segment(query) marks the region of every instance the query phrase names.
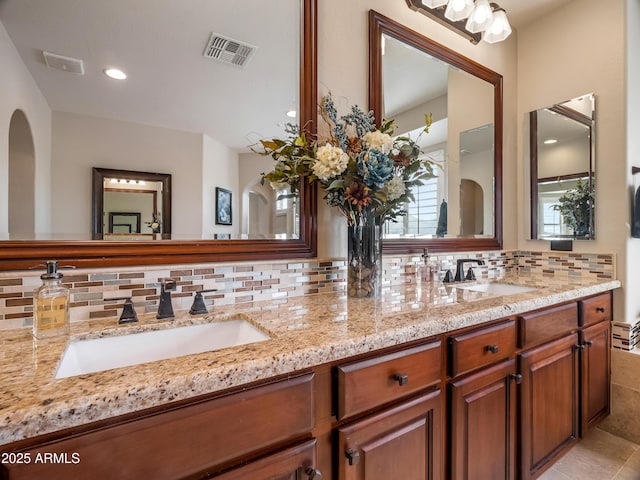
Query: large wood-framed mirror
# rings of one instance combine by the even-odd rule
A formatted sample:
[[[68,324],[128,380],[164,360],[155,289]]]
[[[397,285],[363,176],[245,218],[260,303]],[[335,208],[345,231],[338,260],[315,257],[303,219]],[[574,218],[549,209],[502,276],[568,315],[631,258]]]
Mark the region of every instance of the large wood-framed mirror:
[[[166,208],[173,213],[173,229],[171,236],[161,233],[152,240],[131,239],[123,240],[92,240],[91,200],[90,196],[91,168],[104,166],[100,160],[86,166],[82,182],[63,186],[55,180],[66,175],[53,168],[52,189],[82,189],[86,198],[86,215],[58,213],[66,222],[83,222],[83,234],[36,233],[35,240],[3,235],[0,244],[0,270],[31,268],[49,257],[80,267],[183,263],[261,259],[307,258],[316,256],[316,198],[315,187],[304,184],[296,201],[296,210],[291,216],[298,220],[290,236],[273,235],[260,238],[256,235],[229,234],[230,226],[206,229],[200,226],[194,226],[192,235],[176,233],[181,222],[185,225],[191,203],[186,202],[186,208],[178,208],[176,196],[180,181],[174,170],[173,204]],[[287,107],[297,107],[297,118],[285,120],[300,124],[307,132],[315,133],[317,97],[317,0],[283,0],[282,8],[264,4],[281,22],[284,17],[299,34],[299,50],[288,61],[282,51],[276,52],[278,62],[289,62],[299,74],[287,94]],[[142,14],[145,26],[159,18],[160,14],[151,2],[142,2],[132,11],[127,1],[100,3],[99,9],[113,8],[112,14],[104,23],[120,19],[123,31],[137,31],[133,19]],[[261,28],[269,19],[250,9],[254,2],[235,3],[218,0],[206,4],[207,11],[214,9],[234,12],[234,23],[244,25],[244,29]],[[66,20],[61,6],[76,3],[60,0],[59,4],[52,2],[51,8],[56,10],[54,15],[43,15],[32,1],[14,17],[17,23],[6,28],[9,33],[25,31],[22,22],[28,21],[27,14],[35,14],[40,22],[49,22],[50,31],[63,31],[57,26]],[[270,68],[262,69],[260,75],[249,75],[263,86],[259,93],[264,98],[261,102],[243,101],[247,94],[227,92],[227,96],[235,98],[238,109],[252,108],[270,110],[272,102],[267,88],[270,82],[265,76],[266,71],[291,71],[289,66],[271,64]],[[213,217],[204,208],[214,211],[214,186],[230,187],[216,179],[219,172],[211,168],[200,172],[200,176],[211,184],[203,192],[202,218],[213,223]],[[188,14],[202,15],[201,3],[189,1],[175,5],[181,14],[169,19],[172,27],[178,26],[178,33],[189,29]],[[60,82],[69,82],[72,74],[56,71],[45,66],[42,55],[36,48],[48,45],[32,46],[26,42],[18,51],[36,59],[35,68],[60,76]],[[189,112],[188,105],[202,103],[202,98],[195,98],[188,88],[178,89],[168,83],[167,88],[172,100],[179,100],[184,107],[175,110],[179,113]],[[241,139],[246,147],[273,134],[249,121],[242,125]],[[82,45],[91,49],[97,45],[88,37],[96,33],[107,36],[100,21],[96,20],[93,28],[84,26],[83,32],[88,36]],[[210,34],[210,29],[186,55],[196,61],[212,62],[203,58],[202,49]],[[145,156],[148,168],[134,168],[141,171],[167,171],[166,166],[153,165],[153,154]],[[141,69],[131,75],[133,82],[153,81],[163,83],[158,76],[141,75]],[[169,51],[159,52],[153,47],[149,60],[167,62]],[[0,22],[6,22],[2,15],[12,7],[9,2],[1,2]],[[88,75],[100,76],[99,66],[85,63],[85,68],[99,70],[88,71]],[[73,140],[53,138],[54,145],[72,145]],[[187,171],[182,163],[184,159],[176,154],[174,167]],[[266,45],[257,45],[254,61],[267,49]],[[224,25],[221,15],[215,15],[209,24]],[[232,116],[226,116],[218,130],[234,122]],[[154,46],[154,42],[138,33],[147,46]],[[229,72],[241,72],[241,67],[225,66]],[[61,107],[59,118],[65,121],[68,112]],[[263,157],[265,162],[264,172],[270,168],[271,158]],[[198,184],[186,184],[182,190],[200,188]],[[110,94],[120,88],[113,82],[108,87]],[[127,169],[126,159],[121,157],[119,169]],[[66,42],[67,53],[79,42]],[[234,199],[241,199],[243,192],[234,190]],[[214,158],[219,153],[210,148],[210,157]],[[151,15],[145,15],[144,8],[150,8]],[[81,9],[90,8],[84,3]],[[203,149],[208,147],[205,139]]]
[[[416,202],[408,205],[404,224],[388,225],[382,247],[385,253],[415,253],[426,247],[434,251],[460,251],[502,249],[502,149],[503,127],[502,76],[491,70],[374,11],[369,11],[369,106],[378,121],[394,118],[397,124],[396,134],[413,134],[424,126],[424,114],[432,114],[434,122],[426,136],[421,137],[421,150],[440,165],[437,178],[416,195]]]

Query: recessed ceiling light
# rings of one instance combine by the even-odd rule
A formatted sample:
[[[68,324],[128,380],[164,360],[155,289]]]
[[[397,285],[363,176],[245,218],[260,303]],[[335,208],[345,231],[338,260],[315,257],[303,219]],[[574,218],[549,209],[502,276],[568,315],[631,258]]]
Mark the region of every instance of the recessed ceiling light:
[[[297,115],[297,111],[294,109],[290,109],[292,110],[287,111],[286,115],[291,118],[295,118]]]
[[[127,78],[127,75],[121,70],[114,68],[109,68],[104,70],[104,73],[111,78],[119,80],[123,80]]]
[[[557,143],[558,140],[556,139],[549,139],[544,141],[544,144],[553,144]]]

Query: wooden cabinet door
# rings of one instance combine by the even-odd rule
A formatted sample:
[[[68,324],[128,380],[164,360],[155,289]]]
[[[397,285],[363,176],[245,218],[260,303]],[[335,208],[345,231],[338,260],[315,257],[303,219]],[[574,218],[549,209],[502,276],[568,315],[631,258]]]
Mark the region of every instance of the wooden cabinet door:
[[[516,415],[517,400],[515,385],[518,379],[515,360],[507,360],[450,384],[451,412],[451,479],[478,480],[511,480],[515,478]]]
[[[316,440],[312,439],[298,445],[277,452],[220,475],[208,478],[219,480],[245,480],[249,479],[256,480],[320,480],[324,474],[316,468]]]
[[[581,436],[600,420],[610,413],[610,396],[611,346],[610,342],[611,336],[610,321],[604,321],[584,329],[581,333],[581,413],[580,433]]]
[[[521,431],[520,452],[521,478],[526,479],[533,478],[562,454],[576,441],[578,434],[578,334],[572,334],[567,336],[520,354],[520,371],[522,375],[521,394]]]
[[[442,436],[441,399],[440,390],[436,391],[408,400],[398,405],[338,428],[338,480],[388,480],[392,479],[413,480],[431,480],[442,479]]]

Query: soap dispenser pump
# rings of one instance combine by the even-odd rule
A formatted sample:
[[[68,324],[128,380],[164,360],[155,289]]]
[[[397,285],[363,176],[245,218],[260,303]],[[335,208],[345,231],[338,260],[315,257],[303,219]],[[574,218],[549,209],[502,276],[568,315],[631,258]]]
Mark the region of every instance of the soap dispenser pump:
[[[433,270],[431,262],[429,258],[429,253],[428,248],[424,248],[420,263],[419,264],[417,270],[417,279],[418,283],[425,284],[431,282]]]
[[[34,293],[35,310],[33,324],[33,336],[39,339],[42,338],[60,335],[69,333],[69,301],[70,293],[68,289],[63,285],[61,280],[63,276],[58,270],[58,264],[56,260],[46,261],[46,273],[40,275],[43,283]]]

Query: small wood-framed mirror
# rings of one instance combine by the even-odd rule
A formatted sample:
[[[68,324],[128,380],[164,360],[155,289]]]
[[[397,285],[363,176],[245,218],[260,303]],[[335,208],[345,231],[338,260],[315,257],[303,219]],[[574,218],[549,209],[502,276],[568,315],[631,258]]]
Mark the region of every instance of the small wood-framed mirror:
[[[128,234],[136,234],[136,239],[145,234],[149,239],[158,238],[171,239],[171,175],[169,174],[110,169],[93,167],[92,198],[92,231],[93,239],[122,239]],[[138,222],[129,221],[135,217]],[[131,227],[126,231],[125,225]]]

